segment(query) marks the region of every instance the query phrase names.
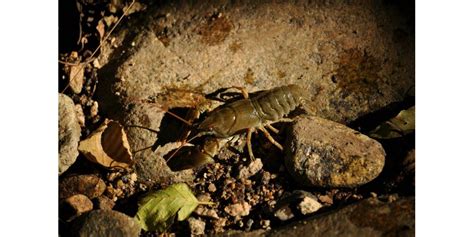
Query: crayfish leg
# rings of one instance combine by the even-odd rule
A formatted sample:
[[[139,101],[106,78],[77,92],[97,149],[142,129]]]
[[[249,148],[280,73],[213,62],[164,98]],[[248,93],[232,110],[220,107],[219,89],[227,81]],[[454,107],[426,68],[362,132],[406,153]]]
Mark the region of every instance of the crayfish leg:
[[[246,142],[249,155],[249,156],[252,161],[255,160],[255,159],[252,148],[251,142],[251,138],[252,134],[254,131],[254,129],[253,128],[249,128],[248,130],[247,128],[247,135]]]
[[[276,146],[281,150],[283,151],[283,146],[277,142],[263,126],[260,126],[258,129],[262,131],[268,140]]]

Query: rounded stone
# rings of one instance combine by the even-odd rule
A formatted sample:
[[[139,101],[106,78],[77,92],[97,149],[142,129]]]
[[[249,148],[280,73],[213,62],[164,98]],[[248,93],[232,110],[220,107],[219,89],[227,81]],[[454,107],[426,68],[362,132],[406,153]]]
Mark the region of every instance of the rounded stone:
[[[356,131],[341,124],[328,120],[312,116],[303,116],[295,119],[289,130],[286,145],[285,163],[289,172],[297,182],[304,186],[317,187],[355,187],[367,183],[377,177],[380,173],[384,165],[385,157],[385,152],[380,143]]]
[[[64,220],[69,221],[82,214],[92,210],[93,208],[93,204],[91,200],[86,196],[81,194],[76,194],[64,200],[61,204],[60,215]]]
[[[63,179],[59,182],[59,198],[62,199],[78,194],[82,194],[86,196],[90,199],[93,199],[99,196],[104,192],[106,187],[105,183],[102,179],[95,175],[85,174],[87,175],[76,175],[67,177]]]
[[[127,236],[133,237],[134,236],[139,236],[141,229],[139,223],[132,218],[127,215],[117,211],[109,210],[94,210],[84,215],[79,218],[74,223],[73,230],[75,236]]]
[[[75,162],[78,155],[79,155],[78,149],[78,144],[80,140],[81,132],[79,121],[76,115],[76,109],[73,100],[67,96],[63,94],[59,94],[58,103],[59,101],[59,117],[58,115],[59,121],[58,137],[59,139],[59,158],[58,162],[59,166],[59,176],[63,173]]]

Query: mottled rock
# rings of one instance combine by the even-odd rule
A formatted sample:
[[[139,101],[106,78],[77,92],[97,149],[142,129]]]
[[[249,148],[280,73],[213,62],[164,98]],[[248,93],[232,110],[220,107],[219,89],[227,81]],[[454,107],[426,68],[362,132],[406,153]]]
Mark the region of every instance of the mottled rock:
[[[189,225],[191,235],[203,235],[205,232],[205,227],[206,223],[204,221],[197,219],[193,217],[189,217],[187,220],[187,221]]]
[[[278,218],[279,220],[284,221],[291,219],[295,216],[292,210],[289,206],[283,206],[274,212],[274,216]]]
[[[310,193],[302,190],[296,190],[291,193],[284,194],[282,198],[278,201],[273,209],[273,215],[282,221],[285,221],[291,219],[297,215],[305,215],[313,213],[320,209],[323,206],[318,202],[317,197]]]
[[[81,194],[77,194],[67,198],[61,202],[60,215],[60,216],[63,220],[70,221],[75,218],[86,212],[87,212],[93,209],[93,204],[91,200],[86,196]]]
[[[80,104],[76,104],[75,106],[76,114],[78,121],[81,127],[85,127],[85,116],[83,112],[82,106]]]
[[[273,3],[249,1],[208,1],[198,4],[191,4],[187,1],[173,1],[173,3],[148,8],[146,17],[130,22],[130,31],[117,36],[114,44],[123,46],[114,49],[112,45],[104,46],[102,51],[118,57],[101,69],[98,92],[103,91],[116,99],[111,100],[103,96],[104,109],[111,113],[108,104],[135,99],[158,98],[170,91],[175,94],[181,91],[188,95],[197,92],[209,93],[224,87],[242,86],[255,91],[292,83],[303,85],[311,94],[310,102],[319,116],[342,122],[352,121],[361,115],[374,111],[394,101],[398,101],[414,83],[414,20],[395,7],[388,7],[379,1],[371,1],[363,4],[355,2],[301,2],[297,3],[283,2]],[[157,105],[166,105],[176,99],[166,95],[170,100],[155,100]],[[195,101],[191,100],[181,105],[192,106]],[[136,47],[129,47],[133,41]]]
[[[260,158],[256,158],[258,159],[253,160],[249,165],[240,169],[239,172],[238,178],[242,179],[246,179],[254,175],[263,168],[263,164]]]
[[[108,210],[94,210],[78,218],[74,222],[71,235],[76,236],[84,237],[89,236],[106,236],[110,237],[121,236],[128,237],[139,236],[141,229],[139,223],[135,221],[135,219],[124,214],[116,211]]]
[[[321,118],[310,116],[301,116],[296,119],[290,128],[286,143],[286,148],[285,163],[288,170],[295,180],[302,185],[316,187],[354,187],[365,184],[378,176],[383,169],[385,158],[385,152],[380,143],[360,133],[341,124]]]
[[[322,206],[316,199],[317,198],[314,198],[306,196],[303,199],[298,205],[297,207],[303,215],[307,215],[315,212],[319,210]]]
[[[63,173],[75,162],[77,157],[79,153],[77,149],[81,134],[81,130],[78,118],[77,119],[75,106],[73,100],[67,96],[63,94],[59,94],[58,103],[59,101],[59,127],[58,131],[59,143],[59,176]]]
[[[137,125],[157,130],[171,123],[161,124],[166,110],[177,108],[194,108],[205,100],[204,95],[226,87],[241,86],[252,92],[289,84],[300,84],[310,95],[308,106],[319,116],[344,123],[352,121],[363,115],[377,110],[392,102],[402,100],[407,90],[414,85],[414,33],[413,20],[400,13],[396,8],[387,7],[377,0],[368,3],[336,2],[322,4],[317,1],[305,3],[269,3],[249,1],[208,1],[198,4],[191,4],[187,1],[173,1],[148,8],[142,19],[130,19],[128,29],[115,36],[115,42],[111,45],[103,45],[100,56],[111,60],[99,70],[99,81],[96,92],[100,109],[109,118],[130,125]],[[160,183],[187,176],[170,172],[159,155],[140,153],[135,156],[138,180]],[[157,140],[156,134],[142,128],[133,128],[136,132],[126,131],[133,151],[154,145]],[[178,133],[174,131],[166,134]]]
[[[217,210],[207,208],[200,205],[193,212],[199,216],[205,217],[209,217],[215,219],[219,219],[219,217],[216,211]]]
[[[73,176],[67,177],[63,179],[59,182],[59,198],[62,199],[78,194],[82,194],[86,196],[90,199],[93,199],[99,196],[104,192],[106,187],[105,183],[102,179],[95,175],[75,175]]]
[[[274,237],[285,236],[297,236],[301,237],[312,236],[365,236],[369,237],[376,236],[415,236],[415,197],[405,197],[392,202],[385,202],[381,201],[376,198],[370,198],[334,211],[324,215],[311,217],[301,221],[273,230],[265,235]]]
[[[106,196],[102,195],[94,199],[94,205],[95,205],[97,209],[108,210],[112,210],[115,205],[115,202],[111,199]]]
[[[226,211],[229,215],[237,217],[238,216],[245,216],[249,215],[251,207],[250,204],[244,201],[244,202],[232,204],[225,207],[224,209],[225,213]]]

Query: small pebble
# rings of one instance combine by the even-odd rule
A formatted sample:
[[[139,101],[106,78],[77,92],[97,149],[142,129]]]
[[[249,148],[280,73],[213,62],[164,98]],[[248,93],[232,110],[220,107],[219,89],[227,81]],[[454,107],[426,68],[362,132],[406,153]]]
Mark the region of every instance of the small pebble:
[[[224,211],[228,213],[230,215],[235,217],[240,216],[245,216],[249,215],[251,207],[248,203],[244,201],[244,202],[233,204],[229,205],[224,208]]]
[[[75,218],[86,212],[87,212],[93,209],[93,204],[91,200],[86,196],[81,194],[76,194],[64,200],[62,203],[60,211],[60,216],[67,221],[70,221]]]
[[[242,179],[246,179],[249,178],[254,175],[258,172],[263,168],[263,164],[260,158],[258,158],[256,159],[250,163],[248,167],[243,167],[239,172],[238,178]]]
[[[266,230],[270,229],[270,227],[271,221],[269,220],[261,220],[260,223],[263,229],[268,229]]]
[[[137,181],[137,174],[136,173],[132,173],[130,176],[130,181],[132,185]]]
[[[212,183],[210,184],[209,184],[208,188],[209,192],[215,192],[217,190],[216,186]]]
[[[315,212],[319,210],[322,206],[318,201],[313,198],[309,197],[304,197],[304,198],[297,206],[301,213],[304,215],[310,214]]]
[[[198,215],[204,217],[209,217],[215,219],[219,219],[219,217],[216,211],[217,210],[207,208],[200,206],[199,206],[193,211]]]
[[[321,195],[320,197],[319,195],[319,200],[324,203],[332,205],[333,203],[333,199],[327,195]]]
[[[80,104],[76,104],[75,106],[76,116],[78,120],[79,124],[81,127],[85,127],[85,116],[83,112],[82,107]]]
[[[120,189],[124,188],[125,185],[123,181],[121,180],[123,179],[119,179],[116,183],[116,187]]]
[[[90,109],[90,116],[92,117],[96,117],[98,113],[99,109],[99,105],[97,101],[94,101]]]
[[[191,235],[204,235],[205,231],[205,227],[206,223],[204,221],[197,219],[193,217],[189,217],[187,220],[190,229]]]
[[[294,217],[294,214],[289,206],[285,206],[281,208],[274,212],[274,216],[278,218],[279,220],[284,221],[288,220]]]

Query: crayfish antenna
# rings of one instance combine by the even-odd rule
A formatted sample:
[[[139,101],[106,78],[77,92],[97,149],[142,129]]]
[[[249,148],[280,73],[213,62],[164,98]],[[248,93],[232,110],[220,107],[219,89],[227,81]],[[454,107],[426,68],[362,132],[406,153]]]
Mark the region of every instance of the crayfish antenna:
[[[188,143],[195,139],[200,137],[204,135],[205,135],[209,134],[205,132],[199,132],[199,133],[192,137],[188,140],[184,140],[180,146],[174,151],[170,157],[166,159],[166,163],[167,162],[176,155],[178,151]]]

